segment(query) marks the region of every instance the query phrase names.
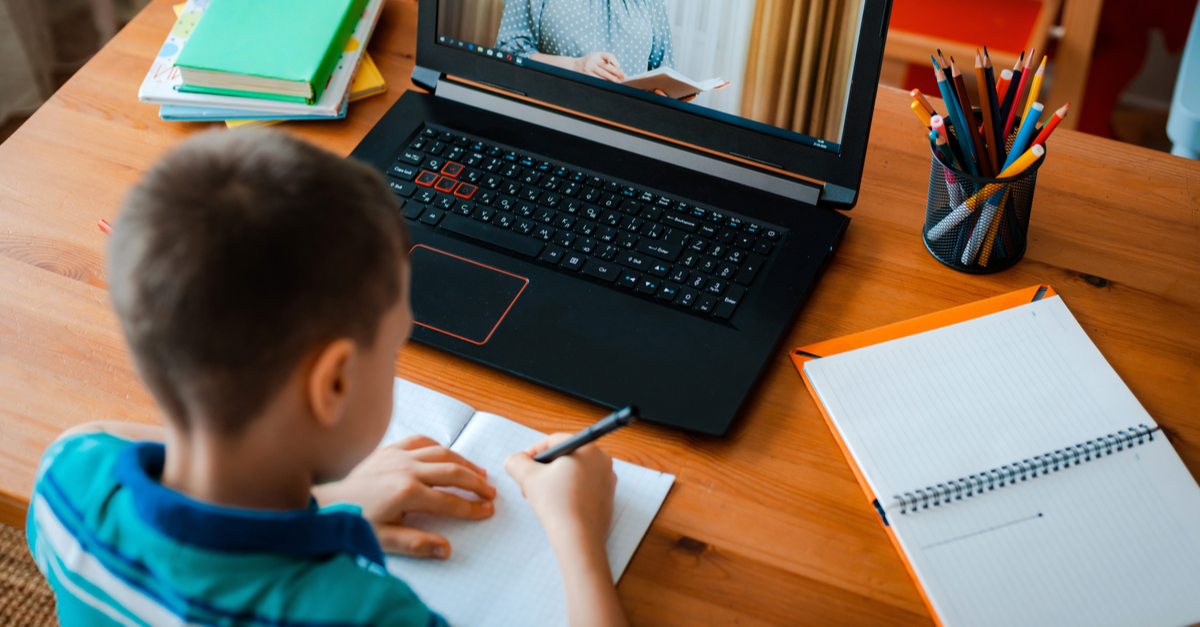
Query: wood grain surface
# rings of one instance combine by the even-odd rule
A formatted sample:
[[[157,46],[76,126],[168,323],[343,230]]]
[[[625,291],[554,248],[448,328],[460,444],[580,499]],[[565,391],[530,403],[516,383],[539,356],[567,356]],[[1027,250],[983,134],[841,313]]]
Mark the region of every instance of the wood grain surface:
[[[874,327],[1042,282],[1053,284],[1105,356],[1167,433],[1194,476],[1200,469],[1200,163],[1060,129],[1050,141],[1038,182],[1026,257],[1013,268],[992,276],[963,275],[938,264],[925,250],[920,239],[929,169],[929,150],[904,93],[884,88],[879,91],[861,194],[843,245],[787,334],[743,414],[725,439],[699,436],[641,423],[603,440],[603,447],[617,457],[676,474],[679,479],[620,584],[620,596],[635,625],[930,624],[928,612],[788,358],[785,349]],[[105,293],[104,236],[95,226],[98,218],[113,220],[121,197],[159,155],[188,135],[218,126],[161,122],[155,106],[137,103],[137,89],[174,20],[169,0],[158,0],[145,9],[0,148],[0,521],[21,526],[40,452],[65,428],[93,419],[159,422],[159,413],[133,370]],[[412,344],[400,355],[397,374],[543,431],[575,431],[601,414],[601,408],[427,347]],[[346,155],[409,85],[415,50],[416,0],[389,0],[369,49],[389,85],[388,93],[353,104],[343,121],[291,123],[277,127]]]

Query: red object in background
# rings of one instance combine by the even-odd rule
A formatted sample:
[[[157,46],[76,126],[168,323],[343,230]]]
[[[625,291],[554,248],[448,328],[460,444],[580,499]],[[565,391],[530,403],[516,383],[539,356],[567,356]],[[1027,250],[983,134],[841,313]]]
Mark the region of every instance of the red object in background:
[[[1078,108],[1079,122],[1077,130],[1100,136],[1112,137],[1111,117],[1122,93],[1140,71],[1145,61],[1150,31],[1156,28],[1162,30],[1168,52],[1178,54],[1186,43],[1197,2],[1144,2],[1140,0],[1106,0],[1102,11],[1083,100]]]
[[[1015,55],[1025,48],[1043,5],[1038,0],[894,0],[888,30],[899,30],[928,36],[932,38],[966,43],[973,47],[986,45],[993,51],[1005,51]],[[935,82],[933,91],[922,85],[912,85],[927,93],[938,94]]]

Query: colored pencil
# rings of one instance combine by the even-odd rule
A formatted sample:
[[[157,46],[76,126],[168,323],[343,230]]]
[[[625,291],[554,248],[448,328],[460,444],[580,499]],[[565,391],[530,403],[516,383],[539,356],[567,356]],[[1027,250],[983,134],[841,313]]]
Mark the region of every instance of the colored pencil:
[[[952,166],[960,171],[967,171],[963,166],[962,156],[958,152],[958,148],[950,139],[946,126],[946,120],[941,116],[936,115],[931,117],[931,130],[936,132],[944,139],[953,158],[951,162]]]
[[[1030,77],[1029,63],[1033,56],[1035,50],[1031,49],[1030,54],[1026,57],[1019,83],[1016,90],[1013,94],[1013,98],[1009,109],[1006,113],[1006,121],[1004,129],[1004,137],[1008,137],[1012,130],[1017,109],[1019,108],[1021,94],[1025,92],[1025,87]],[[1014,82],[1018,80],[1014,73]]]
[[[934,109],[926,98],[919,89],[914,88],[910,93],[910,94],[914,101],[918,102],[930,117],[937,114],[936,110]]]
[[[1024,118],[1004,167],[1005,172],[1011,167],[1020,159],[1028,155],[1026,149],[1033,138],[1037,122],[1041,115],[1043,108],[1043,104],[1035,102],[1031,108],[1029,114]]]
[[[955,137],[959,149],[957,155],[965,167],[964,171],[978,177],[979,172],[974,162],[970,140],[961,129],[969,128],[964,123],[958,100],[954,94],[950,81],[931,54],[931,60],[934,60],[935,75],[945,103],[952,126],[955,130]]]
[[[1013,74],[1012,70],[1004,69],[1001,73],[999,79],[996,84],[996,90],[1000,102],[1002,102],[1004,98],[1009,84],[1012,78]]]
[[[934,142],[946,165],[954,167],[955,159],[949,147],[947,140],[935,130],[931,130],[929,137]]]
[[[1002,162],[998,156],[1003,154],[1003,149],[997,144],[997,133],[995,127],[995,120],[998,116],[998,107],[995,102],[995,91],[993,79],[983,57],[977,52],[975,70],[980,101],[980,106],[983,119],[983,135],[986,141],[986,147],[989,159],[993,165]]]
[[[1001,98],[1000,115],[1002,126],[1007,117],[1012,105],[1016,98],[1016,92],[1023,74],[1021,68],[1024,58],[1025,53],[1022,52],[1010,73],[1010,77],[1005,93]],[[1007,134],[1004,138],[1007,139]]]
[[[1056,111],[1054,115],[1045,123],[1031,145],[1044,145],[1045,140],[1049,137],[1059,123],[1067,114],[1069,102]]]
[[[1022,114],[1023,117],[1027,115],[1033,103],[1038,99],[1043,78],[1046,59],[1044,55],[1040,64],[1033,78],[1024,110]]]
[[[991,107],[992,129],[996,143],[995,148],[1001,162],[1005,159],[1005,141],[1000,125],[999,106],[1000,102],[996,88],[996,79],[992,62],[985,45],[983,60],[984,71],[987,82],[987,91]]]
[[[103,232],[110,235],[112,234],[112,227],[107,221],[103,219],[99,219],[97,223],[98,228]]]
[[[927,128],[931,128],[931,120],[930,116],[918,102],[914,101],[910,106],[912,110]]]
[[[982,138],[977,130],[978,126],[962,75],[953,57],[950,58],[951,70],[953,79],[964,115],[964,121],[968,125],[964,128],[960,128],[958,132],[968,134],[971,139],[973,150],[973,155],[979,167],[982,176],[990,178],[995,174],[992,164],[988,162],[988,157],[983,145]]]
[[[989,222],[985,237],[980,252],[979,260],[978,264],[985,267],[988,263],[998,229],[1002,221],[1004,213],[1005,206],[1012,191],[1012,186],[1007,186],[1004,191],[997,208],[997,212]]]

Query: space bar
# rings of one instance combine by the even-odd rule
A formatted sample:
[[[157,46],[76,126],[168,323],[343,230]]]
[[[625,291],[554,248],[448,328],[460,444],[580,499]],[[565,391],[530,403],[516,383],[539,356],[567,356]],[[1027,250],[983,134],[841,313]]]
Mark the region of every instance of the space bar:
[[[540,254],[544,246],[543,242],[504,230],[486,223],[479,222],[456,214],[447,214],[439,226],[448,231],[497,246],[531,257],[535,257]]]

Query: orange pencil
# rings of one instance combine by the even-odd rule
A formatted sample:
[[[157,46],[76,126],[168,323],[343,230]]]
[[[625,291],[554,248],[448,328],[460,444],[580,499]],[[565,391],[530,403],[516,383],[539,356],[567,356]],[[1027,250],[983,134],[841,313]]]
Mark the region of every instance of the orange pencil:
[[[910,93],[911,97],[924,109],[928,116],[939,115],[931,105],[919,89],[914,88]]]
[[[997,82],[996,88],[998,97],[1001,102],[1003,101],[1008,86],[1012,78],[1013,74],[1011,70],[1005,69],[1000,73],[1000,78]]]
[[[1034,140],[1031,145],[1044,145],[1045,140],[1049,137],[1059,123],[1067,114],[1069,102],[1056,111],[1054,115],[1045,123],[1037,136]]]
[[[112,227],[107,221],[103,219],[99,219],[97,223],[98,228],[103,232],[110,235],[112,234]]]

